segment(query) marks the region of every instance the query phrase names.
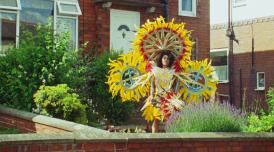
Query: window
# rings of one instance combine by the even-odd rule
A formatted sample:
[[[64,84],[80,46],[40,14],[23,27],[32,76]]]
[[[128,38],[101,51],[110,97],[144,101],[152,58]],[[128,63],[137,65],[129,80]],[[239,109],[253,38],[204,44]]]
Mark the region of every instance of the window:
[[[20,23],[22,27],[32,31],[34,30],[34,26],[38,24],[39,23],[47,23],[49,17],[53,16],[54,6],[54,4],[52,0],[21,0],[22,9],[20,12]]]
[[[17,20],[17,15],[15,12],[3,11],[0,10],[0,39],[0,53],[1,55],[4,54],[5,51],[14,46],[15,46],[16,42]]]
[[[196,1],[198,0],[181,0],[177,1],[179,2],[178,14],[181,16],[187,16],[196,17],[196,8],[197,6]]]
[[[237,7],[246,6],[247,4],[247,0],[233,0],[233,7]]]
[[[64,17],[58,16],[57,19],[57,34],[61,33],[65,33],[69,34],[71,43],[70,42],[71,46],[68,46],[72,49],[76,49],[77,48],[76,44],[77,46],[77,40],[78,40],[76,35],[77,35],[76,29],[78,29],[77,24],[77,18],[73,17],[69,17],[63,16]]]
[[[219,82],[224,83],[228,82],[228,49],[217,49],[215,50],[211,50],[210,53],[210,57],[212,61],[212,65],[215,69]]]
[[[263,72],[257,72],[256,83],[256,87],[257,85],[256,90],[265,90],[265,73]]]
[[[20,10],[21,9],[20,0],[1,0],[0,3],[0,9],[4,9],[15,10]]]
[[[54,32],[54,34],[59,34],[63,32],[69,32],[71,40],[71,48],[77,49],[78,45],[78,16],[82,14],[80,7],[77,0],[69,0],[71,1],[63,0],[0,0],[0,54],[3,54],[9,47],[14,45],[18,46],[19,38],[19,30],[20,32],[19,26],[32,31],[34,30],[34,26],[38,23],[43,23],[41,24],[47,23],[49,17],[52,17]]]
[[[0,55],[3,55],[7,49],[8,50],[11,47],[13,47],[18,45],[19,29],[19,11],[21,8],[20,0],[0,0]]]
[[[58,12],[59,14],[74,15],[82,15],[79,5],[77,2],[69,2],[63,1],[59,1],[57,2],[58,8]]]
[[[56,20],[55,26],[56,32],[56,34],[58,34],[62,32],[67,33],[70,35],[71,46],[69,47],[72,49],[77,49],[78,47],[78,15],[81,15],[82,13],[79,6],[78,1],[70,1],[70,2],[62,0],[58,0],[56,4],[57,5],[56,16],[55,20]]]

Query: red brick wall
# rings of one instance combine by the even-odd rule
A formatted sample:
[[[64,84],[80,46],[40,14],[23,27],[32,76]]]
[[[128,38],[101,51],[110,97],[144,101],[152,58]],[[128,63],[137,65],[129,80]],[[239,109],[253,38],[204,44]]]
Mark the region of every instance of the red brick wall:
[[[68,142],[64,142],[58,141],[60,143],[55,143],[51,141],[44,141],[29,143],[28,144],[12,143],[5,145],[0,145],[0,151],[3,152],[96,152],[132,152],[188,152],[249,152],[273,152],[274,150],[273,140],[256,140],[258,141],[250,140],[205,140],[201,141],[197,140],[189,140],[191,141],[179,140],[169,141],[149,139],[144,139],[139,141],[129,141],[125,142],[117,141],[102,141],[98,142],[82,141],[76,141],[77,143]]]
[[[91,131],[84,130],[69,134],[61,134],[67,132],[61,129],[36,123],[19,117],[22,115],[14,117],[7,114],[1,113],[0,118],[0,124],[17,128],[25,132],[37,132],[42,134],[1,135],[0,136],[0,152],[95,152],[93,151],[100,152],[106,151],[113,152],[151,152],[149,151],[159,152],[217,152],[274,152],[274,136],[269,133],[259,134],[215,133],[210,134],[204,133],[194,133],[195,135],[186,133],[182,134],[178,133],[178,134],[167,133],[161,134],[152,134],[148,133],[142,134],[125,134]]]
[[[95,45],[99,50],[100,51],[104,51],[104,50],[109,48],[110,34],[109,36],[110,26],[110,13],[109,9],[105,9],[101,7],[101,3],[95,4],[90,0],[79,0],[80,6],[82,10],[83,15],[79,17],[79,43],[81,44],[84,42],[89,41],[89,47],[93,46]],[[141,24],[142,24],[149,18],[154,18],[160,16],[162,12],[162,8],[160,7],[157,8],[155,13],[146,13],[146,8],[142,7],[131,6],[112,4],[111,8],[113,9],[117,9],[133,11],[137,11],[141,13]],[[150,2],[158,2],[159,4],[159,0],[154,0]]]
[[[110,24],[109,17],[110,19],[110,14],[108,9],[103,9],[100,4],[96,4],[92,3],[92,0],[79,0],[80,6],[82,10],[83,15],[79,17],[79,36],[80,44],[86,41],[89,41],[91,47],[95,42],[100,52],[108,48],[109,48],[109,38]],[[177,22],[185,22],[188,30],[193,30],[193,37],[198,38],[198,58],[200,59],[204,58],[209,57],[209,35],[210,31],[209,18],[209,0],[198,0],[197,7],[197,17],[186,17],[178,16],[178,0],[169,0],[169,15],[170,19],[175,17]],[[117,9],[133,11],[139,11],[141,15],[141,25],[148,19],[152,19],[164,14],[163,13],[163,7],[157,7],[155,13],[147,13],[145,7],[131,6],[119,5],[113,4],[110,8]],[[147,0],[150,2],[158,3],[160,4],[162,0]]]
[[[59,128],[54,128],[56,127],[49,126],[31,121],[17,117],[15,117],[1,113],[0,118],[0,122],[1,126],[9,127],[19,129],[21,132],[26,133],[55,133],[70,132]],[[1,150],[0,152],[2,152]]]
[[[233,77],[234,83],[234,93],[235,101],[234,101],[237,106],[240,106],[240,99],[241,101],[240,94],[240,83],[242,80],[242,88],[246,90],[245,95],[246,93],[246,103],[250,106],[254,105],[255,104],[255,100],[257,100],[261,101],[261,106],[265,108],[267,108],[265,98],[267,91],[270,87],[274,85],[274,51],[262,51],[254,53],[255,60],[254,58],[254,63],[253,70],[254,68],[254,72],[252,75],[252,54],[250,53],[236,54],[234,56],[234,73]],[[265,72],[265,80],[266,87],[264,91],[255,91],[256,87],[256,72]],[[220,90],[223,90],[223,87],[228,88],[228,84],[221,86],[219,86]],[[242,78],[240,81],[240,68],[241,70],[242,74]],[[223,92],[227,94],[228,90],[226,90],[227,92]]]
[[[189,30],[193,30],[193,37],[198,39],[198,51],[197,56],[198,54],[198,59],[209,58],[210,42],[210,9],[209,0],[197,0],[197,17],[192,17],[178,16],[178,0],[169,0],[169,2],[170,18],[171,18],[175,17],[177,22],[185,22],[186,24],[186,28]]]

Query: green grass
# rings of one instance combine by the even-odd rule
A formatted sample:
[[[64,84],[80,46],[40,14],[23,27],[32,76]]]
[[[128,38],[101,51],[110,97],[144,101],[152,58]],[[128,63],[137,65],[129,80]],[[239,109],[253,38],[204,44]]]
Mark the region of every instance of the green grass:
[[[7,128],[0,126],[0,134],[17,134],[21,132],[17,129],[11,128]]]

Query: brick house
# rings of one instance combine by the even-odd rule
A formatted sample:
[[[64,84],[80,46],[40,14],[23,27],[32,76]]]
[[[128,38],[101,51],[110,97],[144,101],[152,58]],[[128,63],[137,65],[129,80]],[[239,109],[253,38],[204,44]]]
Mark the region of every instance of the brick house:
[[[1,0],[0,5],[0,23],[1,31],[0,50],[4,52],[8,44],[12,43],[18,45],[19,40],[20,26],[24,25],[28,28],[33,28],[34,24],[47,22],[48,17],[52,17],[54,29],[56,33],[66,31],[70,31],[71,35],[71,41],[73,48],[77,48],[83,43],[87,41],[89,42],[89,47],[96,47],[99,51],[103,51],[106,49],[113,49],[118,50],[122,49],[126,51],[130,50],[132,40],[137,27],[144,23],[148,19],[152,19],[161,15],[170,17],[168,19],[176,18],[176,22],[185,22],[188,30],[193,30],[193,38],[196,42],[196,46],[193,52],[194,58],[202,58],[209,57],[209,36],[210,32],[209,17],[209,0]]]
[[[254,19],[239,21],[233,24],[236,37],[238,39],[239,43],[234,42],[233,57],[235,62],[231,63],[228,62],[228,39],[226,35],[227,24],[220,24],[212,25],[211,27],[210,50],[211,48],[210,54],[213,64],[217,70],[217,74],[219,78],[220,83],[218,87],[218,91],[220,99],[228,99],[229,93],[229,73],[228,71],[229,65],[233,64],[233,89],[234,99],[233,103],[240,107],[247,103],[250,106],[255,105],[257,101],[264,107],[266,107],[265,99],[267,91],[274,83],[274,42],[273,44],[274,36],[274,16],[270,16],[268,17],[254,18]]]
[[[88,41],[96,43],[101,51],[107,48],[119,49],[122,48],[127,50],[130,49],[132,39],[134,35],[135,30],[134,26],[139,26],[144,23],[148,19],[152,19],[161,15],[166,16],[170,19],[175,17],[177,22],[185,22],[188,29],[194,30],[193,36],[197,43],[197,50],[203,50],[204,52],[197,53],[198,57],[201,58],[208,57],[209,43],[209,24],[209,0],[202,1],[196,0],[167,0],[169,1],[161,0],[81,0],[79,1],[83,14],[79,18],[79,38],[80,42]],[[125,25],[130,28],[128,31],[124,30],[116,30]],[[183,11],[192,5],[192,8],[187,9],[190,11]],[[123,33],[125,37],[123,39]]]

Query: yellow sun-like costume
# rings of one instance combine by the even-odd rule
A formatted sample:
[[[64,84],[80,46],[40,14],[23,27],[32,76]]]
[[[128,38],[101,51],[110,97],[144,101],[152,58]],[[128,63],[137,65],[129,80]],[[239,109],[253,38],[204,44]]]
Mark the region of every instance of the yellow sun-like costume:
[[[119,94],[123,102],[131,100],[136,101],[140,101],[140,98],[146,96],[149,91],[149,84],[146,84],[142,86],[136,86],[138,87],[132,89],[131,87],[134,83],[134,78],[139,76],[143,74],[145,74],[145,70],[147,62],[144,60],[142,55],[138,52],[131,52],[127,54],[123,54],[116,60],[111,60],[108,64],[110,67],[109,74],[107,83],[109,86],[109,91],[110,89],[113,97]]]
[[[215,94],[217,81],[212,76],[214,69],[210,65],[207,60],[201,61],[190,61],[192,47],[191,32],[184,28],[185,23],[174,23],[174,19],[170,22],[165,22],[163,17],[155,18],[155,21],[148,21],[139,29],[133,42],[133,51],[127,54],[123,54],[116,60],[110,61],[109,65],[110,67],[107,84],[109,85],[109,89],[113,97],[119,95],[122,99],[122,101],[134,100],[135,101],[139,101],[143,98],[141,97],[154,96],[145,100],[145,103],[142,109],[144,118],[148,121],[159,120],[166,120],[175,111],[180,110],[185,103],[202,101],[207,100]],[[162,53],[168,51],[174,58],[171,68],[164,68],[156,66],[155,61]],[[175,86],[176,89],[171,89]],[[152,94],[151,90],[155,91]],[[154,86],[156,89],[152,89]]]
[[[145,59],[152,61],[154,61],[158,55],[162,50],[170,50],[173,55],[174,55],[176,59],[175,61],[174,68],[176,71],[180,71],[186,64],[186,62],[190,60],[191,53],[192,47],[191,35],[191,31],[189,31],[184,28],[185,24],[181,23],[178,24],[174,23],[174,19],[170,22],[166,23],[163,17],[159,17],[154,21],[152,22],[148,20],[137,32],[137,34],[133,42],[133,50],[142,52]]]
[[[189,75],[193,81],[194,80],[198,84],[190,83],[181,83],[181,87],[179,91],[180,94],[182,94],[182,98],[188,102],[196,102],[203,101],[203,99],[207,100],[211,97],[215,95],[214,94],[217,88],[216,87],[217,80],[214,78],[213,74],[214,70],[212,66],[210,66],[210,64],[206,58],[205,60],[199,61],[190,61],[188,65],[185,69],[184,72],[189,74]]]

